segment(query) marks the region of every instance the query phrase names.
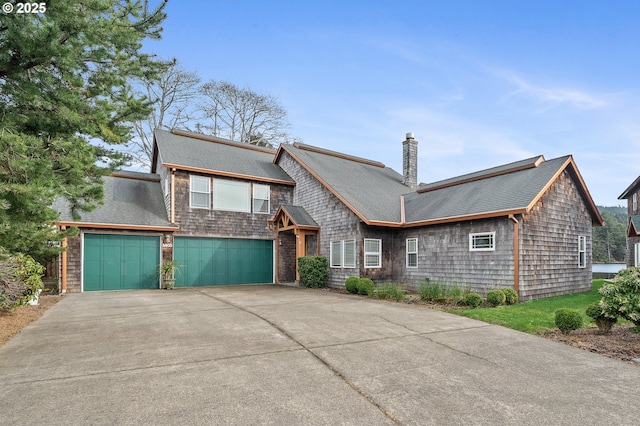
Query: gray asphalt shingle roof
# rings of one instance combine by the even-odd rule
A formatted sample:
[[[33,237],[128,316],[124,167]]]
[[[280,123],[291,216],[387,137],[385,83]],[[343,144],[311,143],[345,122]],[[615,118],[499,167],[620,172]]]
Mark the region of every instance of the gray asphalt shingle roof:
[[[60,222],[72,222],[91,223],[153,227],[171,227],[168,220],[158,175],[135,173],[135,176],[153,180],[145,180],[112,176],[103,177],[104,187],[104,205],[98,207],[91,212],[79,212],[81,219],[74,220],[70,212],[68,202],[62,198],[57,199],[52,207],[60,213]]]
[[[285,205],[280,206],[287,212],[296,225],[301,226],[316,227],[320,227],[317,223],[307,211],[301,206]]]
[[[537,167],[530,168],[447,187],[423,193],[413,193],[405,196],[406,222],[415,222],[473,215],[499,211],[523,209],[529,206],[571,156],[565,156],[540,163]]]
[[[220,139],[223,143],[205,140],[173,133],[165,130],[156,129],[154,134],[160,156],[163,163],[195,169],[200,169],[212,172],[220,172],[266,179],[293,182],[291,178],[278,166],[273,163],[274,156],[276,151],[272,150],[255,150],[249,145]]]
[[[392,169],[387,167],[380,167],[332,155],[329,151],[319,152],[301,148],[287,144],[282,147],[298,158],[350,205],[368,220],[372,221],[401,222],[400,196],[413,190],[402,183],[403,176]]]

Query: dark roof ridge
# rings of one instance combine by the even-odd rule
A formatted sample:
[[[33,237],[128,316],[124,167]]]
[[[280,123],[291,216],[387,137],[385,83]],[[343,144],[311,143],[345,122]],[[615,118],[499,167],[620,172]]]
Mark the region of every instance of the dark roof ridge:
[[[377,167],[383,168],[387,167],[383,163],[367,159],[330,150],[310,145],[305,144],[298,142],[294,142],[293,146],[299,149],[318,153],[335,157],[347,160],[370,165]]]
[[[121,178],[138,180],[156,182],[160,182],[160,177],[158,174],[132,171],[124,170],[119,170],[121,171],[116,171],[107,176]]]
[[[247,143],[237,142],[231,140],[218,137],[210,136],[202,134],[179,129],[172,129],[171,133],[179,136],[183,136],[201,140],[210,142],[223,144],[240,148],[245,149],[258,151],[273,154],[277,153],[275,149],[253,145]]]
[[[510,163],[490,168],[435,182],[423,185],[418,188],[416,192],[423,193],[435,190],[449,187],[461,184],[489,178],[527,169],[538,167],[541,163],[545,161],[544,156],[540,155],[531,158]]]

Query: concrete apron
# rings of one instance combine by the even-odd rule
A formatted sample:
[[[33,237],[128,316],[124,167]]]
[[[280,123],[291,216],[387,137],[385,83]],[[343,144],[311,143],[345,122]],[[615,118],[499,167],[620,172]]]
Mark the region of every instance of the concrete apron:
[[[380,301],[323,291],[276,286],[238,286],[228,287],[70,294],[0,349],[0,424],[477,424],[636,424],[640,410],[635,401],[640,368],[530,335],[417,306]]]

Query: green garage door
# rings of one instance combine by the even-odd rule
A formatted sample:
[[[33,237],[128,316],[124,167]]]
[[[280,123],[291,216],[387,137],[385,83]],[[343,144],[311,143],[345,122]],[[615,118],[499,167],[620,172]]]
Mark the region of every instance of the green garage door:
[[[136,289],[154,289],[159,288],[159,279],[156,271],[159,263],[160,255],[160,238],[155,236],[120,235],[108,234],[84,234],[83,285],[85,291]]]
[[[273,240],[259,240],[212,238],[174,237],[174,260],[178,262],[180,271],[175,274],[176,282],[176,287],[245,284],[273,283]]]

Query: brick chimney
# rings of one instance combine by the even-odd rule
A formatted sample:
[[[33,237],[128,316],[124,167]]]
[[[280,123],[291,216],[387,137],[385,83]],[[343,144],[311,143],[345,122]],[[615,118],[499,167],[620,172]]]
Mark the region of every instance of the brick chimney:
[[[403,142],[403,184],[411,188],[417,187],[417,149],[418,141],[414,140],[414,133],[407,133],[406,138]]]

